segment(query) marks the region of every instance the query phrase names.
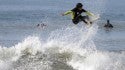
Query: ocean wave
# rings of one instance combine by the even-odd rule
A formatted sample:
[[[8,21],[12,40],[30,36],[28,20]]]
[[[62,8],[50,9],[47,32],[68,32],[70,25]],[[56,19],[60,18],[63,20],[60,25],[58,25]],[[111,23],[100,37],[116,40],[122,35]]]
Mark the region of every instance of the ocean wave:
[[[36,36],[30,36],[26,38],[21,42],[17,44],[14,46],[8,48],[0,46],[0,70],[124,70],[125,68],[125,53],[124,51],[120,53],[116,52],[111,52],[98,50],[97,51],[96,46],[93,41],[94,36],[96,33],[98,29],[98,27],[94,27],[97,25],[95,25],[90,28],[83,28],[83,29],[75,27],[61,29],[53,31],[46,42],[41,41],[41,38],[40,38]]]

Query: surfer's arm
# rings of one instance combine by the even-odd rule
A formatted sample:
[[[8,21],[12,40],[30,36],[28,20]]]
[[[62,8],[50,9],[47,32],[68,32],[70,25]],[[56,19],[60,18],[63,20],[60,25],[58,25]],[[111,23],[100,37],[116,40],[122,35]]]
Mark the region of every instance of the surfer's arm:
[[[66,15],[73,13],[71,10],[66,12],[63,14]]]
[[[82,12],[86,12],[84,13],[89,16],[94,16],[94,14],[84,9],[82,9]]]
[[[75,15],[74,12],[70,10],[71,11],[68,11],[61,15],[63,15],[63,16],[71,14],[71,17],[73,20]]]

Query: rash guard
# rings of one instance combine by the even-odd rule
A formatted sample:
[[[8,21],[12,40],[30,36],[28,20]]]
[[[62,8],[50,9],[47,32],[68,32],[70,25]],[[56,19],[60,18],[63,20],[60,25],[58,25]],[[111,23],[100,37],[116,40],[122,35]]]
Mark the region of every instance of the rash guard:
[[[76,8],[73,9],[68,11],[63,14],[66,15],[71,14],[71,18],[74,19],[81,15],[83,12],[87,14],[85,15],[92,16],[93,16],[93,14],[83,9],[81,10],[79,10]]]

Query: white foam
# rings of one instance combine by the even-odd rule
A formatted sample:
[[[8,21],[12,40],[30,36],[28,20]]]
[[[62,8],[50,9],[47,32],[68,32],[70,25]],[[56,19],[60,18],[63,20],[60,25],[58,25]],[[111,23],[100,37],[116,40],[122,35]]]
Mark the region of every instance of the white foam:
[[[0,50],[0,69],[3,70],[124,70],[125,68],[125,56],[125,52],[120,53],[114,52],[113,53],[111,52],[103,51],[103,52],[96,49],[96,45],[94,44],[93,39],[98,29],[98,26],[97,28],[95,23],[93,26],[88,29],[89,28],[69,28],[59,29],[51,33],[47,41],[48,42],[41,42],[40,38],[36,36],[30,36],[23,41],[14,46],[9,48],[1,47]],[[2,66],[6,66],[6,68],[4,67]]]

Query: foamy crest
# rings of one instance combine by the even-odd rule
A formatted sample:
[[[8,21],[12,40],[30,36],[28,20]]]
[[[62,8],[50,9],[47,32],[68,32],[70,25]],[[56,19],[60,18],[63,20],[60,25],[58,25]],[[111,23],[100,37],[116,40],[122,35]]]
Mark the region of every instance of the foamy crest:
[[[119,53],[117,52],[113,52],[103,51],[97,50],[93,40],[94,36],[96,33],[98,29],[98,27],[95,27],[96,24],[89,28],[70,28],[60,29],[52,32],[49,37],[47,41],[43,43],[43,42],[40,41],[43,39],[36,36],[30,36],[23,40],[23,41],[12,47],[7,48],[3,47],[0,47],[0,69],[3,70],[124,70],[125,68],[125,53],[124,51]]]

